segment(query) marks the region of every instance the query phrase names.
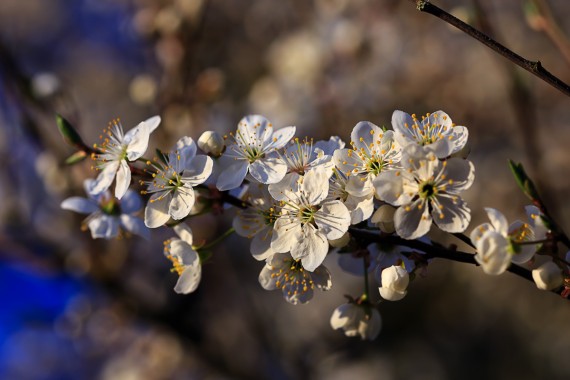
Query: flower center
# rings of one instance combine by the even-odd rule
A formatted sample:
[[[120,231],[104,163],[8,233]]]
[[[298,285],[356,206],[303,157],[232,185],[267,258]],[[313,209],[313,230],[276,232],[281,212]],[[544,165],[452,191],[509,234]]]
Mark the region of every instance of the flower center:
[[[367,166],[368,172],[370,172],[376,175],[378,175],[383,169],[385,165],[384,161],[381,159],[374,159],[370,161],[369,161]]]
[[[112,216],[117,216],[121,215],[121,210],[119,201],[114,198],[110,197],[107,199],[105,199],[100,202],[100,210],[105,214]]]
[[[431,182],[425,182],[419,185],[419,194],[422,199],[428,199],[432,197],[433,195],[437,193],[437,191],[433,183]]]
[[[317,206],[309,206],[300,209],[299,213],[301,220],[301,224],[303,225],[307,223],[312,223],[314,220],[314,214],[318,211],[319,207]]]
[[[274,224],[277,218],[275,214],[275,210],[272,206],[269,210],[260,211],[260,213],[264,220],[264,223],[268,226],[272,227]]]

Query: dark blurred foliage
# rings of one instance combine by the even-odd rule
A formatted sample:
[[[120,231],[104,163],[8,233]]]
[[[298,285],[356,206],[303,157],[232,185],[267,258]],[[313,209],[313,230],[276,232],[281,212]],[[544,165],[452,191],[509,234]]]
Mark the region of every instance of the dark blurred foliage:
[[[525,200],[508,174],[507,158],[525,163],[564,226],[570,226],[568,158],[570,106],[564,96],[433,17],[417,12],[411,2],[400,0],[231,1],[223,0],[3,0],[0,6],[0,244],[0,379],[215,379],[219,378],[276,379],[566,379],[570,376],[567,302],[507,274],[497,278],[484,275],[478,268],[433,261],[425,278],[417,278],[404,301],[380,303],[384,329],[374,343],[350,339],[329,328],[330,315],[346,294],[360,295],[362,280],[340,272],[334,254],[325,261],[333,275],[333,291],[318,293],[308,305],[291,306],[276,292],[265,292],[256,281],[262,265],[251,258],[246,240],[234,236],[215,249],[214,258],[204,266],[202,283],[195,294],[180,297],[171,290],[176,280],[162,254],[162,240],[174,235],[169,229],[155,230],[151,244],[135,239],[96,242],[80,229],[81,217],[59,209],[59,202],[71,195],[82,195],[82,179],[96,175],[87,162],[68,168],[62,161],[73,152],[58,135],[54,116],[56,112],[71,120],[88,143],[93,143],[109,120],[119,116],[127,129],[156,113],[164,120],[153,136],[152,145],[166,150],[183,134],[197,139],[202,130],[231,131],[243,115],[253,112],[267,116],[276,126],[297,125],[299,136],[326,138],[335,133],[348,140],[352,127],[361,119],[388,126],[394,108],[420,114],[441,109],[470,130],[471,156],[477,170],[476,183],[466,195],[473,213],[472,226],[483,221],[482,207],[498,207],[511,220],[522,217]],[[482,29],[525,57],[538,60],[562,79],[570,82],[570,71],[558,48],[524,16],[521,2],[442,0],[437,4]],[[190,222],[197,240],[214,238],[231,224],[231,210],[222,215],[204,216]],[[570,32],[570,6],[566,0],[548,0],[562,31]]]

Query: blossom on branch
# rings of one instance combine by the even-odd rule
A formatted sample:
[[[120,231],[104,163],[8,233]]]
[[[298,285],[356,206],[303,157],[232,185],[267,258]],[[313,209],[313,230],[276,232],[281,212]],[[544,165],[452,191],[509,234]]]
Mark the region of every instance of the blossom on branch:
[[[438,111],[421,117],[421,121],[417,119],[415,114],[410,115],[397,109],[392,116],[392,126],[395,132],[396,141],[404,147],[411,144],[423,146],[429,146],[437,157],[441,159],[448,157],[464,148],[468,139],[468,131],[466,127],[462,126],[455,126],[452,122],[451,118],[443,111]]]
[[[145,210],[145,223],[148,227],[153,228],[162,226],[170,219],[179,220],[189,215],[195,202],[195,193],[193,187],[205,182],[211,173],[213,164],[212,159],[205,155],[196,155],[197,146],[190,137],[183,137],[177,142],[175,150],[164,157],[156,159],[154,163],[148,163],[157,171],[152,174],[152,181],[141,181],[142,185],[147,185],[147,189],[143,193],[152,194]]]
[[[114,120],[103,133],[104,138],[102,143],[94,147],[102,153],[94,154],[93,158],[98,161],[97,168],[101,170],[93,186],[92,192],[96,193],[102,193],[108,189],[116,176],[115,195],[119,200],[124,196],[131,182],[131,171],[127,161],[135,161],[143,156],[147,149],[150,135],[158,126],[161,120],[160,116],[154,116],[140,123],[134,128],[124,134],[122,126],[119,120]]]
[[[217,188],[222,191],[236,188],[240,186],[248,173],[259,183],[272,184],[281,181],[287,172],[287,165],[275,151],[284,147],[295,134],[296,128],[292,126],[283,128],[274,132],[272,124],[265,118],[259,115],[252,115],[244,117],[239,123],[237,130],[233,135],[234,143],[227,146],[224,156],[234,160],[220,174],[217,181]]]
[[[404,239],[415,239],[425,235],[429,230],[433,220],[441,230],[452,233],[462,232],[466,229],[471,219],[470,210],[459,195],[464,190],[468,189],[472,185],[474,178],[474,165],[469,161],[458,158],[452,158],[445,161],[439,161],[431,149],[417,145],[409,145],[403,150],[402,170],[383,172],[373,181],[379,198],[394,206],[399,206],[394,215],[395,232]]]
[[[383,298],[390,301],[398,301],[405,297],[407,293],[407,289],[409,282],[409,274],[407,270],[400,265],[396,266],[391,266],[381,271],[381,287],[379,287],[379,292],[382,297]]]
[[[332,240],[341,238],[348,229],[350,222],[350,213],[344,204],[339,200],[325,201],[329,189],[328,174],[321,170],[314,170],[309,172],[304,176],[300,187],[295,191],[291,192],[290,198],[282,202],[283,206],[274,226],[271,248],[277,252],[291,252],[293,259],[300,259],[304,268],[309,271],[315,270],[323,261],[328,253],[329,245],[327,239]]]

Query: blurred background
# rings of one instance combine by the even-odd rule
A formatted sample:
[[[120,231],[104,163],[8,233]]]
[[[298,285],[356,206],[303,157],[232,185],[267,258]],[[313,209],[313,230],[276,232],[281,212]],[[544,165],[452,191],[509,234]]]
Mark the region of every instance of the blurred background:
[[[151,145],[166,150],[182,135],[198,138],[203,130],[232,131],[244,114],[262,113],[277,126],[297,125],[298,135],[324,139],[336,134],[348,141],[353,126],[361,119],[389,127],[393,109],[419,114],[444,109],[458,125],[467,125],[477,180],[465,196],[473,212],[472,227],[485,220],[483,207],[498,207],[511,221],[524,217],[525,198],[518,191],[507,166],[507,158],[522,162],[536,181],[561,224],[570,232],[569,98],[434,17],[416,11],[414,5],[404,0],[236,0],[1,0],[0,11],[0,225],[0,379],[558,379],[570,378],[570,312],[567,302],[509,274],[490,278],[478,268],[435,260],[425,277],[414,280],[404,301],[380,303],[383,331],[373,343],[350,339],[328,325],[333,309],[345,301],[343,294],[361,295],[363,280],[340,271],[334,254],[324,262],[333,275],[333,290],[317,293],[308,305],[292,306],[277,292],[266,292],[256,279],[263,265],[250,257],[248,240],[234,236],[216,248],[213,258],[203,267],[203,279],[196,293],[181,297],[172,291],[176,279],[162,253],[162,241],[173,236],[171,229],[153,230],[150,244],[140,239],[94,240],[79,228],[83,216],[59,209],[62,200],[73,195],[83,196],[82,180],[96,175],[87,162],[70,167],[63,162],[73,151],[57,133],[54,115],[58,112],[75,125],[87,143],[93,144],[109,121],[119,116],[126,130],[156,113],[164,120],[152,137]],[[489,34],[518,53],[543,65],[566,82],[570,82],[569,58],[570,4],[567,0],[502,1],[496,0],[440,0],[436,4]],[[210,240],[231,226],[232,210],[221,216],[202,216],[190,221],[196,240]]]

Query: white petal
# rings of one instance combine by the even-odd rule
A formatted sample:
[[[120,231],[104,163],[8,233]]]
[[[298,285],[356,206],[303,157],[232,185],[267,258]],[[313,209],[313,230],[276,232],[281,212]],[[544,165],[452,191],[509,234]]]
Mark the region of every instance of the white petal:
[[[432,219],[428,211],[428,207],[424,204],[422,200],[418,199],[409,205],[402,206],[397,209],[394,216],[394,221],[397,233],[401,238],[412,240],[420,237],[426,234],[429,230],[431,225]],[[421,210],[418,206],[423,203]],[[406,211],[406,207],[409,207],[408,211]]]
[[[284,147],[293,137],[296,131],[296,127],[292,126],[281,128],[273,133],[272,138],[273,140],[266,149],[267,152],[271,149],[280,149]]]
[[[453,146],[452,150],[452,154],[457,152],[464,148],[467,143],[468,139],[468,129],[462,125],[453,127],[451,135],[453,136],[451,140],[452,146]]]
[[[84,214],[90,214],[95,212],[99,210],[99,205],[92,200],[80,197],[71,197],[64,200],[60,205],[62,209],[69,210]]]
[[[332,286],[331,275],[327,268],[325,266],[321,265],[312,272],[311,277],[316,287],[321,290],[325,291],[330,290]]]
[[[492,225],[497,232],[506,237],[508,234],[508,230],[509,226],[506,217],[502,213],[495,209],[491,208],[484,208]]]
[[[351,140],[354,144],[356,150],[364,149],[365,151],[369,150],[371,145],[374,146],[376,140],[380,140],[384,132],[379,127],[372,123],[367,121],[361,121],[354,127],[351,133]]]
[[[433,151],[436,156],[437,157],[441,159],[445,158],[451,155],[453,151],[453,144],[448,139],[444,137],[444,138],[438,140],[428,145]]]
[[[119,231],[119,222],[117,218],[102,214],[98,217],[91,219],[88,224],[91,234],[94,239],[99,238],[111,239],[117,236]]]
[[[234,189],[241,185],[247,173],[249,165],[247,161],[243,160],[237,160],[235,163],[229,166],[220,173],[216,186],[220,191],[224,191]]]
[[[127,214],[131,214],[137,212],[143,208],[144,204],[142,199],[136,191],[128,190],[122,198],[120,204],[121,209],[122,213]]]
[[[272,238],[271,247],[274,251],[282,253],[290,251],[293,245],[303,238],[303,235],[300,223],[293,222],[286,216],[282,216],[275,221],[274,230]],[[298,257],[293,257],[297,259]]]
[[[183,172],[182,177],[183,182],[188,185],[193,187],[203,183],[208,179],[212,172],[213,164],[213,160],[209,156],[203,155],[197,155],[189,162]]]
[[[146,151],[148,147],[149,137],[151,132],[149,131],[145,122],[141,122],[138,126],[132,129],[125,134],[124,141],[127,145],[127,159],[130,161],[134,161],[141,157]]]
[[[333,161],[338,168],[345,174],[352,173],[354,168],[359,168],[364,164],[360,158],[357,154],[349,153],[352,149],[340,149],[335,151],[333,155]]]
[[[180,240],[176,240],[171,243],[171,251],[174,256],[178,256],[181,260],[184,266],[186,267],[180,276],[174,289],[176,293],[183,294],[188,294],[196,290],[199,284],[201,277],[201,267],[199,258],[196,252],[186,243]]]
[[[370,175],[364,176],[349,176],[345,189],[348,193],[354,196],[359,197],[366,197],[371,194],[374,194],[375,189]]]
[[[173,228],[175,232],[180,238],[181,240],[185,242],[189,245],[192,246],[193,242],[193,235],[191,229],[187,224],[183,223],[178,223],[180,224],[176,224]]]
[[[455,194],[470,187],[474,180],[474,165],[470,161],[459,158],[452,158],[447,160],[443,172],[446,176],[446,184],[447,192]]]
[[[182,166],[186,166],[186,163],[191,161],[195,157],[197,149],[196,143],[194,141],[191,137],[184,136],[178,140],[175,146],[175,150],[181,157],[185,161]]]
[[[259,159],[250,164],[249,171],[252,176],[259,182],[265,184],[271,184],[276,183],[282,180],[285,175],[287,171],[287,166],[285,162],[281,158],[277,157],[270,157],[263,159]]]
[[[344,203],[347,208],[349,209],[351,217],[351,224],[357,224],[361,222],[370,218],[374,211],[374,200],[372,196],[368,197],[356,197],[349,195]]]
[[[329,187],[328,174],[321,170],[312,170],[304,175],[303,181],[301,185],[301,190],[308,203],[311,205],[317,205],[325,199],[328,194]]]
[[[293,199],[291,198],[295,195],[293,194],[299,190],[300,183],[299,183],[302,178],[298,173],[293,172],[291,173],[287,173],[282,180],[277,183],[268,185],[268,190],[271,195],[274,199],[279,201]]]
[[[492,230],[488,231],[476,242],[477,252],[474,259],[479,263],[486,274],[493,275],[498,275],[503,273],[508,268],[511,263],[511,254],[508,253],[508,243],[505,237],[496,231]]]
[[[411,116],[403,111],[395,110],[392,115],[391,122],[397,140],[403,147],[415,141],[410,131],[413,125],[415,124]]]
[[[445,195],[441,195],[436,197],[443,209],[437,211],[434,206],[432,213],[432,216],[437,226],[444,231],[452,233],[457,233],[465,231],[467,228],[471,219],[470,210],[462,199],[454,196],[455,200],[451,197]]]
[[[112,162],[108,162],[104,167],[95,180],[91,188],[92,194],[99,194],[105,191],[109,188],[113,181],[119,167],[119,161],[114,161]]]
[[[266,290],[275,290],[276,288],[275,283],[276,285],[276,281],[274,277],[272,277],[273,272],[271,266],[267,264],[266,264],[263,268],[259,275],[258,279],[261,286]]]
[[[115,188],[115,196],[117,199],[121,199],[127,191],[131,181],[131,172],[129,166],[125,160],[121,160],[117,173]]]
[[[375,192],[377,198],[395,206],[399,206],[410,202],[412,198],[408,192],[404,191],[404,182],[411,182],[408,178],[408,173],[401,171],[387,171],[379,174],[373,181]],[[415,193],[411,195],[415,195]]]
[[[254,258],[259,261],[268,259],[270,257],[275,254],[275,251],[271,249],[271,242],[272,234],[263,232],[254,236],[251,243],[250,250],[251,253]],[[268,232],[272,231],[268,229]]]
[[[124,214],[120,215],[120,223],[124,228],[126,230],[132,233],[140,236],[147,240],[151,239],[150,238],[150,233],[149,229],[145,226],[143,221],[139,218],[133,216],[131,215]]]
[[[325,237],[310,224],[305,224],[303,227],[303,238],[294,245],[291,250],[291,254],[293,258],[297,258],[301,257],[301,263],[306,270],[311,272],[321,265],[327,255],[329,246]]]
[[[150,228],[156,228],[161,226],[165,224],[170,218],[169,211],[169,206],[172,196],[169,194],[160,199],[159,198],[161,194],[157,193],[152,196],[151,197],[145,209],[145,225]]]
[[[176,220],[179,220],[189,215],[190,212],[195,202],[195,197],[193,188],[184,187],[180,187],[172,194],[172,199],[169,206],[169,213],[172,218]]]
[[[379,292],[382,298],[389,301],[397,301],[403,299],[407,293],[407,291],[400,291],[390,288],[379,287]]]
[[[345,205],[340,201],[331,201],[323,203],[321,208],[314,215],[315,222],[319,228],[319,231],[323,233],[328,240],[338,239],[343,236],[350,226],[351,217],[350,219],[350,213]]]

